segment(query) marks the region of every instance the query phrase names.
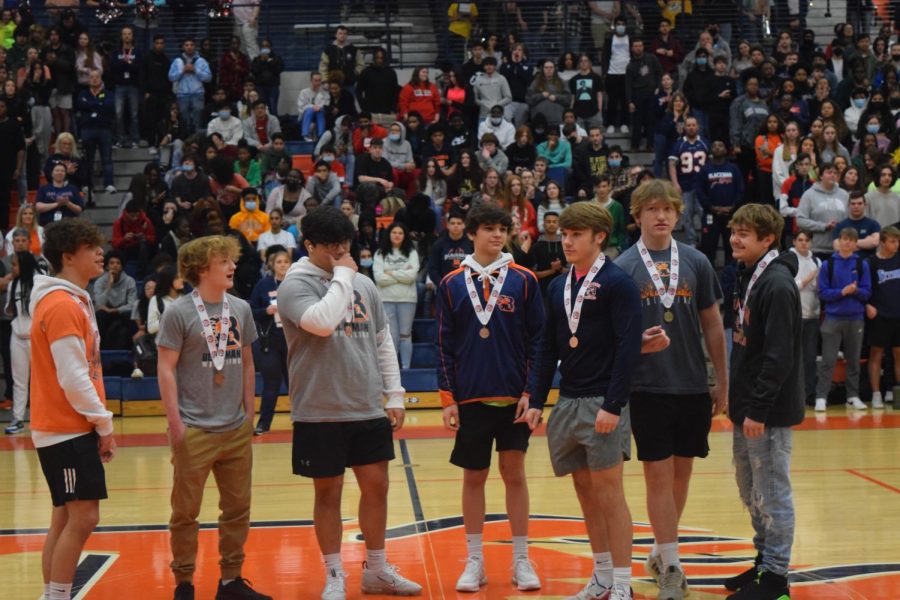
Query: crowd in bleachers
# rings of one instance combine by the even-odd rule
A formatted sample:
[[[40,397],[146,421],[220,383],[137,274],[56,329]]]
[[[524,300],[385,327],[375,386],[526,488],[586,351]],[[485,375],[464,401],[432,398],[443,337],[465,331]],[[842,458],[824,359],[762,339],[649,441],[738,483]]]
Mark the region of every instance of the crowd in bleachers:
[[[231,40],[196,39],[186,19],[179,40],[151,33],[142,47],[131,25],[106,31],[101,45],[71,9],[50,14],[42,21],[8,8],[0,14],[0,227],[6,235],[2,289],[12,290],[15,258],[28,252],[39,259],[43,224],[89,213],[95,158],[99,154],[104,189],[115,192],[112,156],[116,148],[146,147],[148,163],[123,192],[121,214],[113,224],[106,274],[92,285],[105,349],[145,348],[151,356],[133,365],[134,377],[152,369],[152,335],[164,308],[186,288],[173,267],[179,246],[200,235],[226,233],[242,244],[234,292],[250,300],[266,344],[280,353],[272,293],[288,264],[304,252],[298,227],[308,210],[323,203],[342,208],[358,230],[353,256],[383,292],[402,366],[410,367],[412,318],[429,315],[434,287],[472,249],[461,228],[467,210],[476,203],[498,203],[514,216],[509,248],[517,262],[534,270],[544,286],[566,267],[558,231],[558,214],[569,202],[594,201],[613,213],[615,227],[607,252],[614,256],[636,240],[637,229],[629,213],[630,194],[643,180],[669,178],[682,193],[686,207],[677,236],[700,247],[728,279],[734,277],[726,227],[732,210],[749,200],[772,204],[790,221],[782,243],[811,261],[798,282],[806,295],[809,365],[816,361],[821,300],[826,317],[821,327],[823,359],[816,379],[809,372],[808,399],[824,406],[842,339],[849,403],[864,409],[856,383],[860,353],[869,351],[870,388],[889,392],[898,380],[872,361],[900,341],[897,244],[900,215],[900,80],[900,46],[892,21],[876,31],[841,22],[830,39],[820,40],[804,23],[807,2],[794,15],[784,2],[755,2],[713,12],[631,1],[547,3],[445,2],[447,26],[439,35],[440,60],[400,78],[385,48],[368,55],[348,41],[348,29],[338,26],[289,117],[277,115],[283,62],[258,29],[260,1],[234,5]],[[17,319],[13,294],[5,294],[0,324],[6,349]],[[10,190],[16,190],[20,205],[13,225],[8,223]],[[888,334],[862,341],[865,319]],[[567,51],[558,56],[559,31],[568,34]],[[7,398],[14,389],[6,350]],[[307,152],[290,151],[298,141]]]

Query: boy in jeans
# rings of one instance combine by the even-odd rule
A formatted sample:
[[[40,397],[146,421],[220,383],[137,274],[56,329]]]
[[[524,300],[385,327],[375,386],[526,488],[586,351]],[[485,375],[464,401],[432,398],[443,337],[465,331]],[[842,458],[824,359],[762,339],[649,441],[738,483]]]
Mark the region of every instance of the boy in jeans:
[[[840,231],[837,251],[823,263],[818,276],[818,292],[820,300],[825,304],[825,319],[821,324],[822,347],[822,360],[818,367],[815,411],[825,411],[838,351],[843,345],[846,362],[846,377],[847,405],[853,409],[866,410],[866,405],[859,399],[859,364],[862,342],[866,302],[871,294],[871,281],[869,265],[856,254],[857,230],[851,227],[846,227]]]
[[[211,471],[220,492],[219,543],[221,574],[215,600],[245,599],[272,600],[269,596],[255,592],[240,575],[245,556],[243,547],[249,532],[255,376],[252,346],[257,334],[250,307],[245,301],[225,292],[233,287],[236,260],[240,253],[239,245],[233,237],[207,236],[182,245],[178,254],[179,273],[196,289],[171,304],[163,314],[157,339],[159,388],[167,419],[174,471],[170,523],[172,561],[170,565],[176,580],[175,600],[193,600],[199,525],[197,521],[206,482]]]
[[[792,445],[792,427],[802,422],[804,418],[800,292],[794,280],[798,270],[796,254],[777,252],[784,220],[772,206],[748,203],[736,211],[729,223],[733,256],[739,263],[738,280],[735,289],[735,317],[728,415],[733,424],[733,449],[736,477],[741,499],[750,512],[757,555],[754,567],[725,581],[725,588],[737,592],[727,597],[734,600],[776,600],[789,597],[788,574],[795,522],[789,471]]]
[[[872,394],[872,408],[882,408],[884,401],[893,401],[893,394],[889,390],[882,399],[881,384],[881,367],[885,348],[892,348],[894,375],[893,382],[896,387],[900,381],[900,256],[897,249],[900,244],[900,229],[891,225],[880,232],[880,243],[876,254],[868,260],[872,277],[872,293],[866,308],[866,315],[869,320],[869,338],[870,348],[868,365]]]

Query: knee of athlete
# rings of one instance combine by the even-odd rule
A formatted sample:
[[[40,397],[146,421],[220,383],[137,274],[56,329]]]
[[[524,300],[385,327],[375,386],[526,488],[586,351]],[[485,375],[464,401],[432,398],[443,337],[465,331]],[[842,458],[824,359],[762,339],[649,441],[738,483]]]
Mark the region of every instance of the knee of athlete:
[[[507,487],[521,487],[525,486],[527,482],[526,480],[524,466],[520,464],[509,465],[501,461],[500,466],[500,472],[502,480]]]
[[[342,484],[335,485],[331,485],[315,488],[315,499],[316,503],[323,506],[340,507],[342,492]]]
[[[490,471],[489,469],[482,469],[478,470],[474,469],[465,469],[463,481],[464,486],[470,488],[480,488],[484,487]]]
[[[93,509],[80,512],[75,519],[70,515],[65,529],[71,530],[81,537],[86,539],[95,529],[98,525],[100,520],[99,507],[94,507]]]

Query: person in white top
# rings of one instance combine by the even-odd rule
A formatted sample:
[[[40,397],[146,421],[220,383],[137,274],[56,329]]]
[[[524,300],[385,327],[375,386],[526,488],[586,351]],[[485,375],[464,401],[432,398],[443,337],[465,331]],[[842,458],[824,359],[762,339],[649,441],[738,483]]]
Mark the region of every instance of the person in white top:
[[[270,247],[276,245],[281,245],[291,253],[298,246],[295,237],[290,233],[282,229],[284,222],[284,213],[282,209],[278,208],[274,208],[268,213],[270,226],[270,230],[262,233],[257,240],[257,249],[264,263],[266,262],[266,250]]]
[[[219,133],[222,137],[225,144],[231,146],[235,146],[243,137],[244,130],[242,121],[238,118],[232,115],[231,108],[227,102],[221,102],[216,106],[217,113],[217,117],[210,120],[207,126],[207,135],[209,136],[215,133]]]
[[[512,123],[504,118],[504,108],[500,105],[496,105],[491,108],[489,116],[478,126],[478,137],[479,141],[485,133],[492,133],[497,137],[500,148],[505,149],[515,141],[516,128]]]
[[[417,298],[416,280],[420,264],[419,258],[405,225],[396,221],[390,228],[387,235],[383,235],[380,247],[374,256],[373,270],[374,280],[381,293],[390,329],[397,334],[393,339],[396,352],[400,353],[400,362],[403,369],[410,369],[413,348],[412,339],[412,327],[415,314]]]
[[[820,307],[817,288],[817,279],[819,270],[821,266],[821,260],[812,255],[811,248],[812,234],[806,230],[800,230],[794,238],[793,245],[790,251],[797,255],[799,267],[795,280],[800,291],[802,319],[802,341],[805,393],[806,400],[814,398],[816,383],[816,367],[817,349],[819,338],[819,323]]]
[[[776,147],[773,156],[772,170],[773,180],[773,198],[780,198],[782,185],[790,176],[790,168],[796,159],[799,152],[800,138],[800,129],[796,122],[790,121],[785,126],[785,131],[782,144]]]
[[[258,22],[261,0],[242,0],[233,6],[234,26],[234,35],[240,38],[241,42],[241,50],[247,54],[251,61],[259,55],[259,47],[257,39],[259,33]]]
[[[159,272],[154,296],[150,301],[148,305],[147,332],[153,336],[160,331],[160,320],[164,310],[184,293],[184,283],[182,278],[178,276],[175,265],[171,265],[164,268]]]
[[[615,125],[621,125],[620,132],[624,134],[629,133],[629,128],[625,123],[628,119],[628,114],[626,102],[626,72],[627,66],[631,59],[630,40],[626,30],[626,22],[624,18],[618,16],[615,20],[614,35],[607,41],[608,51],[608,61],[604,50],[604,61],[606,65],[606,89],[609,100],[608,109],[608,123],[607,134],[612,135],[615,131]]]
[[[301,125],[301,133],[307,141],[311,140],[309,133],[310,126],[315,118],[317,130],[317,137],[321,137],[326,132],[325,119],[326,112],[323,108],[329,105],[331,96],[328,91],[322,84],[322,75],[314,70],[310,75],[310,87],[301,90],[296,103]]]

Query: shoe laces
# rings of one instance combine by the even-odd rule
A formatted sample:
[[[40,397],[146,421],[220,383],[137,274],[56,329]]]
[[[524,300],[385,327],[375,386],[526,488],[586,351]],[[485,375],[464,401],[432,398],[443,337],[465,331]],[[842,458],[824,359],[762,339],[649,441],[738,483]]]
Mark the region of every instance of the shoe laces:
[[[325,592],[343,590],[345,586],[344,582],[345,574],[332,569],[326,578]]]

